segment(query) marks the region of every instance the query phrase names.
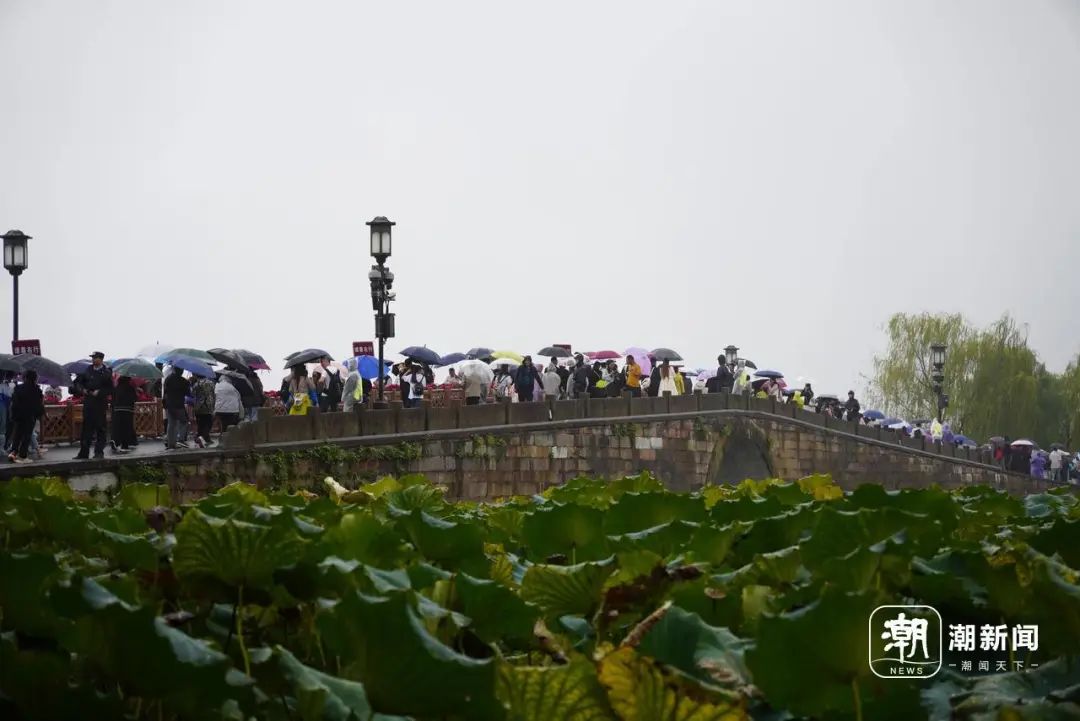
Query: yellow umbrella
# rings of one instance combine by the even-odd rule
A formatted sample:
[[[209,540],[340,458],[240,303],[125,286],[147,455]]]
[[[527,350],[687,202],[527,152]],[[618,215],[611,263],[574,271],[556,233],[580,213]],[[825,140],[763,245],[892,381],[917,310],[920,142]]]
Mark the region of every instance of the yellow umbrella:
[[[497,359],[510,359],[518,362],[519,363],[523,362],[524,356],[515,352],[506,350],[500,350],[492,353],[492,358]]]

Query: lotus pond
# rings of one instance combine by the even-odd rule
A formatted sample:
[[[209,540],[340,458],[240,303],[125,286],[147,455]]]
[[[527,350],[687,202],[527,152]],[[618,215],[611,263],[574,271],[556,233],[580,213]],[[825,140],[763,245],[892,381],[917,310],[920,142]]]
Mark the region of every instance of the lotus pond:
[[[109,499],[77,499],[59,479],[13,480],[0,488],[0,719],[572,719],[677,720],[800,719],[1059,719],[1080,717],[1080,504],[1067,491],[1014,498],[987,488],[888,492],[872,485],[845,494],[824,475],[790,483],[766,480],[678,495],[644,475],[611,481],[580,479],[533,497],[483,504],[452,502],[421,477],[386,478],[353,490],[328,480],[319,494],[263,492],[237,482],[193,504],[174,505],[165,486],[130,483]],[[1039,647],[1026,653],[1024,671],[964,672],[947,664],[932,678],[878,678],[868,664],[868,618],[883,604],[931,604],[948,623],[1038,625]]]

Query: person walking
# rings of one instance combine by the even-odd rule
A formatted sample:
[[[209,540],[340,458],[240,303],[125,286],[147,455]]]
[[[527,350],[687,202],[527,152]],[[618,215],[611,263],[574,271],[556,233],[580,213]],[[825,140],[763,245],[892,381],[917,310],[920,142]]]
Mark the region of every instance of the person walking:
[[[405,364],[404,372],[399,376],[402,395],[403,408],[414,408],[419,407],[423,399],[427,380],[426,374],[422,368],[413,361],[409,360]]]
[[[633,355],[626,355],[626,363],[623,372],[625,379],[625,387],[633,397],[641,397],[641,383],[642,371],[640,366]]]
[[[104,365],[104,354],[98,350],[91,354],[92,365],[80,374],[75,381],[76,390],[80,391],[83,397],[83,423],[80,450],[75,459],[80,460],[89,459],[90,445],[94,445],[94,458],[104,458],[104,450],[106,443],[106,411],[113,388],[112,371]]]
[[[329,357],[323,356],[320,360],[322,373],[321,386],[319,390],[320,412],[324,413],[331,412],[337,412],[342,399],[343,389],[344,384],[339,370],[331,367]]]
[[[309,378],[306,367],[302,364],[292,367],[292,374],[283,384],[283,389],[288,397],[287,406],[291,415],[306,414],[312,403],[312,396],[316,391],[314,382]]]
[[[136,392],[130,378],[122,375],[117,381],[112,398],[112,448],[114,453],[128,451],[137,443],[134,422]]]
[[[193,410],[196,421],[196,444],[201,448],[212,445],[211,434],[216,406],[216,385],[214,379],[201,377],[194,384],[192,391],[194,398]]]
[[[187,440],[187,434],[189,423],[186,405],[186,399],[191,391],[190,383],[183,375],[183,370],[177,367],[173,367],[171,372],[164,382],[162,403],[167,417],[167,429],[165,445],[166,449],[171,450],[188,447]]]
[[[471,369],[460,374],[463,380],[463,386],[465,397],[465,405],[480,405],[485,385],[483,377],[476,371]]]
[[[562,379],[557,371],[557,367],[549,365],[544,372],[542,383],[544,395],[544,399],[548,401],[553,401],[559,398]]]
[[[344,412],[351,412],[363,405],[365,397],[369,394],[370,382],[362,378],[358,372],[356,358],[350,358],[345,360],[345,365],[348,375],[344,383],[342,395]]]
[[[716,381],[715,386],[717,392],[731,393],[733,389],[735,381],[735,376],[724,355],[720,355],[717,359],[718,363],[717,373],[714,377]]]
[[[253,422],[258,419],[258,409],[264,406],[266,399],[263,385],[257,373],[253,370],[249,368],[243,374],[252,388],[253,394],[253,401],[251,406],[248,410],[247,419]]]
[[[570,398],[578,398],[588,396],[592,377],[592,370],[585,362],[583,355],[579,353],[575,357],[575,365],[567,384],[570,388]]]
[[[849,421],[858,421],[860,417],[861,406],[859,402],[855,397],[855,394],[853,390],[849,390],[848,394],[848,398],[844,405],[844,409],[846,413],[846,419]]]
[[[219,377],[214,389],[214,410],[219,422],[220,430],[223,434],[230,427],[239,423],[243,408],[240,394],[236,387],[224,376]]]
[[[9,441],[14,429],[9,424],[12,396],[13,398],[14,385],[11,381],[11,373],[7,371],[0,371],[0,440],[3,444],[5,451],[10,447]]]
[[[534,387],[543,385],[543,381],[537,369],[533,364],[531,356],[525,356],[522,363],[516,370],[514,382],[516,388],[519,401],[524,402],[532,401],[534,398]]]
[[[655,379],[656,396],[661,397],[668,392],[671,396],[679,395],[679,391],[675,377],[675,373],[668,361],[664,360],[655,370],[656,381]],[[653,387],[653,381],[650,379],[650,392]]]
[[[1063,463],[1068,455],[1059,448],[1055,448],[1049,453],[1050,471],[1050,480],[1057,482],[1063,482],[1067,480],[1062,473],[1063,467],[1068,465]]]
[[[11,462],[18,463],[30,462],[28,455],[35,426],[45,413],[43,393],[37,383],[37,372],[29,369],[23,375],[23,381],[13,390],[11,406],[13,424],[12,449],[8,457]]]

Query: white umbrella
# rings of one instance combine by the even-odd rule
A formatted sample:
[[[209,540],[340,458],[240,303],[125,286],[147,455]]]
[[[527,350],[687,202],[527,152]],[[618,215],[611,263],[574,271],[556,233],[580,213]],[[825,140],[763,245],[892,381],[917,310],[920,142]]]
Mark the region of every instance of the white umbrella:
[[[489,365],[490,369],[494,369],[505,366],[512,367],[516,367],[520,365],[520,362],[509,358],[500,358],[492,361]]]
[[[135,355],[135,357],[149,358],[152,361],[158,357],[175,349],[173,345],[156,342],[154,344],[141,348]]]
[[[461,376],[472,378],[483,384],[490,384],[495,376],[487,364],[482,361],[474,359],[470,359],[452,365]]]
[[[1034,447],[1035,443],[1029,440],[1025,439],[1020,439],[1011,443],[1011,446],[1023,446]]]
[[[911,426],[905,421],[901,421],[888,426],[889,429],[900,430],[905,428],[909,428]]]

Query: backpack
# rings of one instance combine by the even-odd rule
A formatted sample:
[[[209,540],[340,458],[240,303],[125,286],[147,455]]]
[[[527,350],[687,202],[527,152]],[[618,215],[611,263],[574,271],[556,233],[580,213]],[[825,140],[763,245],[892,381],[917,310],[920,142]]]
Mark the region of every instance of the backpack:
[[[340,377],[340,372],[336,371],[332,373],[327,373],[328,380],[327,391],[327,395],[331,403],[336,403],[341,400],[342,394],[343,384]]]

